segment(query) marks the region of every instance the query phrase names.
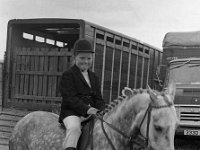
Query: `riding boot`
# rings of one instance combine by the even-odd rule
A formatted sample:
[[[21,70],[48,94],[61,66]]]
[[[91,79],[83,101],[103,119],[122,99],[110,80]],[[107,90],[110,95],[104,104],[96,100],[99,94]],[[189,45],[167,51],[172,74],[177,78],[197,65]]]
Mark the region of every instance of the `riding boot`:
[[[69,147],[64,150],[75,150],[77,149],[73,147]]]

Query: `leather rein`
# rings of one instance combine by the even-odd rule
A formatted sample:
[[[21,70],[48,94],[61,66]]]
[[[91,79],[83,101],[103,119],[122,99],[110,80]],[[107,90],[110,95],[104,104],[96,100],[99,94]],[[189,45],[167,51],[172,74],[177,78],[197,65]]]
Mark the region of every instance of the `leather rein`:
[[[151,119],[151,113],[152,109],[159,109],[169,107],[173,105],[173,103],[169,103],[165,105],[160,106],[154,105],[151,102],[148,107],[140,124],[134,132],[132,132],[130,136],[120,130],[113,125],[107,122],[103,119],[103,116],[98,115],[94,115],[95,117],[101,121],[101,126],[104,134],[113,150],[117,150],[112,142],[112,141],[109,137],[106,131],[103,123],[104,123],[114,130],[120,134],[125,138],[128,139],[128,143],[130,150],[134,149],[133,148],[133,144],[137,144],[144,148],[148,146],[149,138],[149,127]],[[137,141],[136,142],[136,137],[139,135],[141,127],[146,117],[147,117],[147,124],[146,137],[142,137],[145,139],[145,145]]]

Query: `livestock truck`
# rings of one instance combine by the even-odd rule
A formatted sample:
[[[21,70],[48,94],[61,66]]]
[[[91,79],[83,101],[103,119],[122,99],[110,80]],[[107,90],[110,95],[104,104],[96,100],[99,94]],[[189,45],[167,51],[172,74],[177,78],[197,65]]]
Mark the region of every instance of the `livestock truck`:
[[[170,82],[174,81],[176,84],[176,93],[174,102],[177,113],[180,120],[179,127],[177,128],[176,135],[193,136],[200,136],[200,31],[196,32],[170,32],[165,35],[163,42],[163,58],[162,62],[163,66],[159,68],[161,72],[160,76],[164,82],[164,88],[166,88]]]
[[[154,81],[156,69],[161,62],[162,54],[161,50],[155,47],[131,37],[93,23],[79,19],[44,18],[35,19],[13,19],[8,22],[7,37],[7,44],[4,62],[3,102],[3,107],[33,110],[45,110],[52,111],[52,109],[59,107],[61,100],[60,94],[58,89],[60,77],[63,71],[69,68],[71,64],[73,56],[73,44],[80,38],[86,38],[92,41],[95,52],[93,65],[91,69],[99,76],[101,85],[101,90],[104,98],[107,103],[117,98],[121,94],[121,90],[126,86],[133,88],[146,88],[147,84],[154,88]]]

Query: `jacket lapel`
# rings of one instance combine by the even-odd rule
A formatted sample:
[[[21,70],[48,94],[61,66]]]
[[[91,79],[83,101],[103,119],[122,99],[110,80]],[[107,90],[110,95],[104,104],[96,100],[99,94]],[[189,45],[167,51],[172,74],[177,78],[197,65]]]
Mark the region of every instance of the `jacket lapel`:
[[[90,87],[84,78],[79,68],[75,65],[74,64],[73,68],[72,68],[76,75],[78,75],[81,79],[84,84],[88,87],[90,88]],[[90,74],[89,77],[90,79]],[[90,81],[91,83],[91,78]],[[91,85],[92,87],[92,82]]]

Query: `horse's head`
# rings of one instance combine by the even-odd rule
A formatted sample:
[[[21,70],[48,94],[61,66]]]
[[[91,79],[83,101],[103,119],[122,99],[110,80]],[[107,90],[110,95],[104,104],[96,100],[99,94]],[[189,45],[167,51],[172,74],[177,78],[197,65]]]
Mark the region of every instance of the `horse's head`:
[[[170,84],[170,85],[167,91],[161,93],[154,91],[149,88],[149,93],[147,97],[148,97],[149,101],[148,109],[143,109],[140,113],[138,120],[140,123],[137,125],[140,129],[141,134],[146,138],[148,146],[149,149],[156,150],[174,150],[174,137],[176,128],[178,121],[176,114],[175,108],[173,104],[173,102],[175,94],[175,84]]]
[[[107,124],[105,126],[105,131],[107,131],[107,138],[102,145],[108,144],[108,146],[118,147],[118,149],[134,149],[139,147],[146,148],[152,150],[174,150],[174,138],[176,126],[178,121],[175,108],[173,104],[175,93],[175,85],[170,83],[168,90],[160,93],[149,88],[146,90],[141,89],[137,90],[135,89],[133,90],[129,88],[125,87],[122,91],[122,96],[112,103],[107,107],[106,112],[104,116],[104,120],[114,125],[111,126]],[[102,123],[96,126],[98,133],[102,132]],[[100,136],[102,142],[105,138],[105,133]],[[145,141],[139,137],[144,137]]]

